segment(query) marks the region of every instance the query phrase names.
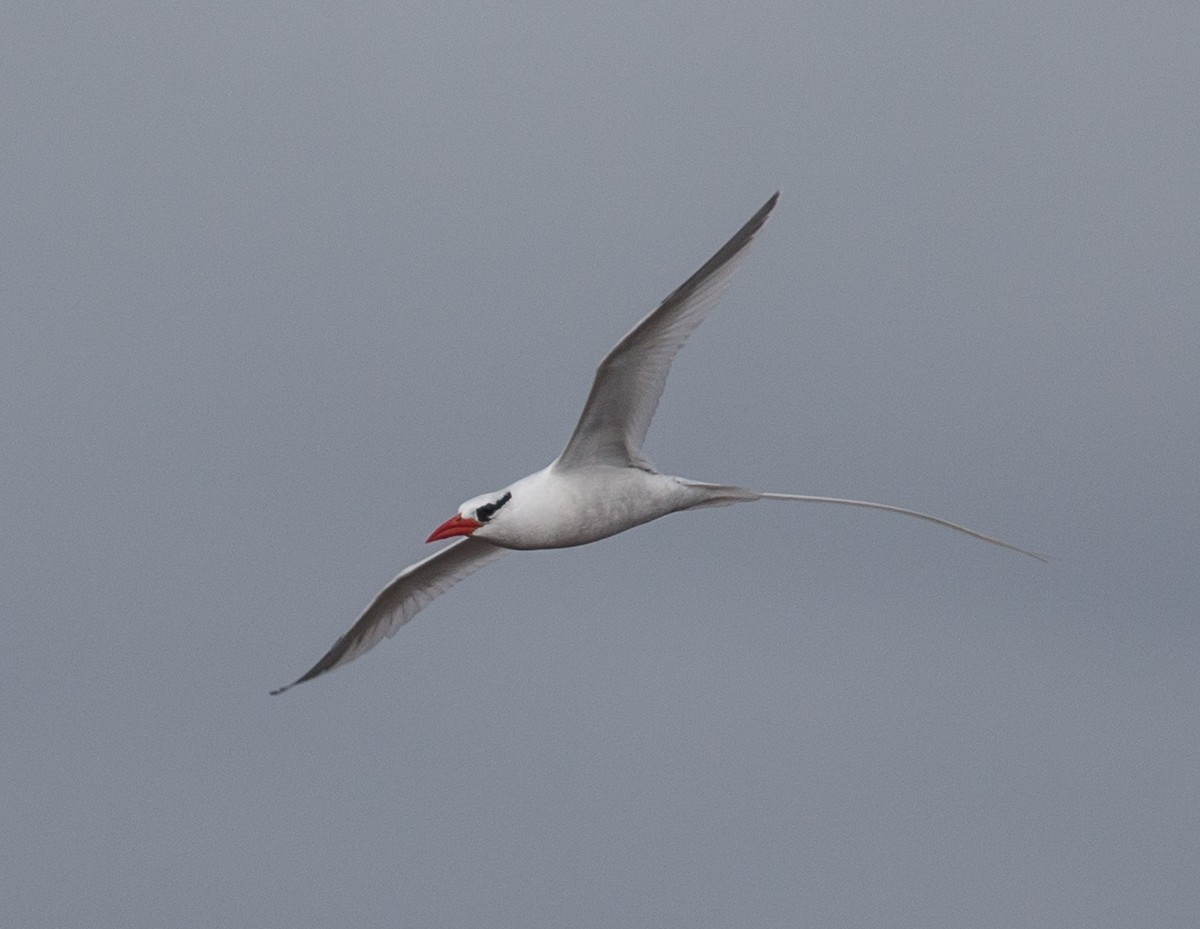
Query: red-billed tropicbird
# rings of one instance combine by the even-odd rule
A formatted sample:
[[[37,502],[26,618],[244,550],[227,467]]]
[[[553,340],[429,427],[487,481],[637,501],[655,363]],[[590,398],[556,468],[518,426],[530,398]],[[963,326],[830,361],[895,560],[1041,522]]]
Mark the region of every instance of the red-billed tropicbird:
[[[759,492],[736,486],[699,482],[659,473],[640,451],[676,353],[718,300],[749,245],[777,204],[776,192],[714,256],[621,339],[600,364],[578,424],[561,454],[548,466],[500,490],[471,498],[429,536],[428,542],[462,536],[457,542],[404,569],[373,601],[357,621],[312,668],[277,694],[355,659],[392,634],[437,596],[507,550],[560,548],[593,542],[677,511],[761,500],[782,500],[867,507],[919,518],[1041,560],[1036,554],[949,521],[898,506],[865,501],[805,495]]]

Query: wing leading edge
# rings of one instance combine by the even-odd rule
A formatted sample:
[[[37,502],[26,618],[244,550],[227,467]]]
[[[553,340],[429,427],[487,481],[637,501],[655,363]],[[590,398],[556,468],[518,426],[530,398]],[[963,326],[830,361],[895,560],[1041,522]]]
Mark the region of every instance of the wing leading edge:
[[[599,463],[649,467],[640,450],[666,383],[671,363],[689,335],[700,325],[725,289],[745,250],[766,222],[780,195],[776,192],[740,230],[699,269],[621,339],[600,364],[577,426],[555,465],[567,468]]]

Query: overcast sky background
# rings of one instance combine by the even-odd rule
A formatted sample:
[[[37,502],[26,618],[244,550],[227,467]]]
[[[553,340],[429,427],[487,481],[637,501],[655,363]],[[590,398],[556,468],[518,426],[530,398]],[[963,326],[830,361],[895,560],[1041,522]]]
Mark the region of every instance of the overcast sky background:
[[[1200,5],[1012,1],[1008,4],[872,3],[425,5],[8,4],[0,17],[4,125],[0,199],[0,588],[5,616],[0,654],[0,880],[6,924],[25,927],[924,927],[1194,927],[1200,917],[1200,55]],[[461,501],[538,469],[562,449],[601,357],[626,329],[702,263],[778,187],[783,198],[719,307],[678,358],[646,450],[663,471],[777,491],[857,496],[929,510],[1055,557],[1049,565],[888,514],[767,503],[680,515],[583,549],[507,557],[456,588],[364,659],[280,698],[266,695],[309,667]]]

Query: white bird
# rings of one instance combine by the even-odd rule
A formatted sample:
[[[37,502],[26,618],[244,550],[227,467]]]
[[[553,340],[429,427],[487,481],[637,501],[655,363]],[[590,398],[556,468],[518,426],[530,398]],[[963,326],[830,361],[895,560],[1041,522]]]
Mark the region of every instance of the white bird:
[[[428,542],[463,536],[460,540],[403,570],[372,602],[357,621],[316,664],[294,682],[271,692],[277,694],[355,659],[389,636],[447,589],[508,550],[563,548],[593,542],[677,511],[761,500],[831,503],[884,510],[925,520],[1040,560],[1044,557],[938,517],[892,505],[848,499],[755,491],[736,486],[699,482],[660,473],[643,455],[641,448],[676,353],[718,300],[749,245],[777,204],[776,192],[714,256],[621,339],[600,364],[578,424],[561,454],[548,466],[500,490],[471,498],[429,536]]]

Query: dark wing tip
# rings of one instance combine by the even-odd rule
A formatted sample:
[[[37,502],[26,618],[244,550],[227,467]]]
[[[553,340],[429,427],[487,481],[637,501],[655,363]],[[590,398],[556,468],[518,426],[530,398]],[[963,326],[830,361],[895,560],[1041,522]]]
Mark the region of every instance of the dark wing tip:
[[[271,696],[279,695],[289,690],[297,685],[307,681],[311,679],[322,671],[315,667],[294,681],[269,692]]]
[[[778,202],[780,192],[776,191],[713,257],[705,265],[691,280],[695,281],[703,278],[730,259],[733,255],[742,250],[761,229]]]
[[[289,690],[299,684],[311,679],[314,676],[313,669],[290,683],[269,691],[269,695],[274,696],[279,695]]]
[[[756,235],[776,205],[780,196],[780,191],[776,191],[743,227],[734,238],[744,240]]]
[[[659,308],[660,311],[666,306],[686,299],[706,280],[746,247],[765,224],[781,195],[778,190],[756,212],[707,262],[663,301]]]
[[[300,684],[308,681],[328,671],[337,666],[346,650],[354,629],[353,629],[341,638],[316,664],[301,676],[292,682],[269,692],[271,696],[278,695]]]

